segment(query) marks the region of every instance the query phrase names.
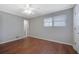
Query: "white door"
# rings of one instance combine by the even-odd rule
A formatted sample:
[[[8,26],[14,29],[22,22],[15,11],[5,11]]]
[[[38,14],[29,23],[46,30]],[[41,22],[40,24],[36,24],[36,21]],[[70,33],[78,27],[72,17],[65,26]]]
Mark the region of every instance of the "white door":
[[[76,5],[74,9],[74,28],[73,26],[74,30],[74,38],[75,44],[75,48],[78,52],[79,54],[79,5]]]
[[[28,33],[29,24],[28,20],[24,20],[24,31],[26,37]]]

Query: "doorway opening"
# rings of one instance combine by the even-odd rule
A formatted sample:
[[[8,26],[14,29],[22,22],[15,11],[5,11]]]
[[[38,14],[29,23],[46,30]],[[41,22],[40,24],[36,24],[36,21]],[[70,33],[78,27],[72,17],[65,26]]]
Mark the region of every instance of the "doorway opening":
[[[29,30],[28,32],[29,27],[29,23],[28,20],[24,20],[24,35],[27,37]]]

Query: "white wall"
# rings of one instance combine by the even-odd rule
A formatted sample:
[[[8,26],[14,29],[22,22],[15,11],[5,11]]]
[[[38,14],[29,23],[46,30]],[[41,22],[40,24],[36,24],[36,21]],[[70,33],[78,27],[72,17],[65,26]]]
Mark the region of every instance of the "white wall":
[[[42,16],[36,18],[30,19],[29,23],[30,21],[30,31],[29,32],[31,33],[28,35],[33,37],[45,39],[51,41],[62,42],[70,44],[74,43],[73,42],[72,40],[73,40],[72,34],[73,30],[73,10],[72,9],[68,9],[68,10],[59,11],[59,12],[52,13],[48,15]],[[63,28],[59,27],[58,28],[56,27],[52,27],[46,28],[43,26],[43,22],[44,18],[49,17],[53,17],[59,15],[63,15],[61,14],[67,15],[66,24],[68,25],[65,27],[61,27]]]
[[[73,10],[75,12],[73,13],[74,17],[73,16],[74,19],[74,21],[73,24],[74,22],[73,31],[74,36],[73,34],[74,42],[73,46],[75,50],[79,53],[79,4],[75,5],[75,6]]]
[[[3,37],[0,39],[0,43],[3,43],[4,42],[12,41],[17,38],[16,38],[18,36],[18,37],[22,37],[25,36],[25,33],[24,33],[24,18],[18,16],[15,16],[15,15],[11,15],[12,14],[4,13],[4,12],[0,12],[0,14],[1,16],[0,16],[0,21],[1,21],[0,23],[1,23],[1,26],[0,27],[2,29],[2,31],[0,30],[0,31],[3,32],[0,34]],[[2,28],[1,27],[2,27]]]
[[[2,22],[1,18],[2,18],[0,14],[0,39],[3,39],[2,38],[2,34],[1,36],[2,32]],[[1,41],[2,40],[0,40],[0,41]]]

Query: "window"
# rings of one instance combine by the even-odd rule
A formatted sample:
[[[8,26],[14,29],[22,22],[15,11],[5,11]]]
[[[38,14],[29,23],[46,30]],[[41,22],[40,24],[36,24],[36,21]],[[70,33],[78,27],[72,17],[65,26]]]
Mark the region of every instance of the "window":
[[[66,26],[66,15],[61,15],[59,16],[55,16],[54,19],[54,26],[58,26],[58,27],[62,26]]]
[[[45,18],[44,21],[44,26],[47,27],[51,27],[52,25],[52,18]]]
[[[44,27],[50,27],[54,26],[55,27],[65,27],[66,25],[66,17],[67,19],[66,15],[58,15],[60,16],[56,16],[52,18],[53,17],[47,18],[45,18],[44,21]]]

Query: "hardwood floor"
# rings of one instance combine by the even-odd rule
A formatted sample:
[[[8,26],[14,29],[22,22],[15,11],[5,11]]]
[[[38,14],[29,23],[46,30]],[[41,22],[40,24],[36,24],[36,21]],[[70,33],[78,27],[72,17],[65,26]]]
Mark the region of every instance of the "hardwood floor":
[[[26,37],[28,38],[25,38],[15,41],[3,44],[0,45],[0,53],[7,54],[76,54],[76,52],[73,48],[72,46],[58,43],[54,42],[52,42],[48,41],[35,38],[31,37]]]

